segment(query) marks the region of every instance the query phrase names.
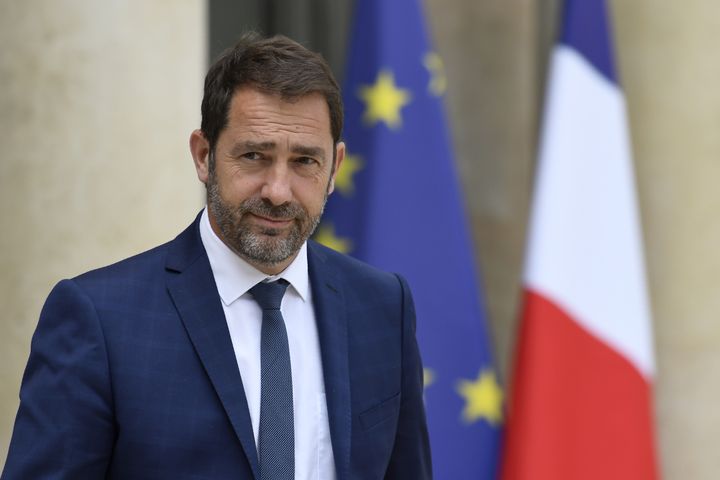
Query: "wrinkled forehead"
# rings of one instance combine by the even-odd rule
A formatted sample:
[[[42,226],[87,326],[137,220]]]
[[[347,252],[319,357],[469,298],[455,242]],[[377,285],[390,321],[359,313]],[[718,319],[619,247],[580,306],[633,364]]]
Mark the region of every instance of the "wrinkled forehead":
[[[258,89],[247,87],[237,89],[232,98],[228,114],[227,131],[235,135],[243,134],[255,137],[286,137],[294,139],[304,139],[324,144],[332,141],[329,113],[329,109],[324,97],[320,94],[316,93],[290,98],[284,98],[278,94],[264,92]]]

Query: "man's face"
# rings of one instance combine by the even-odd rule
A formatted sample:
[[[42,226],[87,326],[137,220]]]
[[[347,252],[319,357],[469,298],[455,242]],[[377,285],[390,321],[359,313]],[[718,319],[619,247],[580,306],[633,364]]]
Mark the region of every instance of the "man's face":
[[[229,247],[261,271],[272,274],[280,272],[292,261],[305,240],[310,236],[319,222],[327,196],[332,191],[334,177],[331,173],[333,162],[340,162],[344,154],[344,146],[339,143],[335,159],[327,103],[320,94],[313,94],[288,102],[275,95],[269,95],[245,86],[238,90],[232,98],[226,127],[219,136],[212,161],[207,167],[207,179],[203,178],[202,164],[195,163],[200,177],[207,185],[209,215],[213,229]]]

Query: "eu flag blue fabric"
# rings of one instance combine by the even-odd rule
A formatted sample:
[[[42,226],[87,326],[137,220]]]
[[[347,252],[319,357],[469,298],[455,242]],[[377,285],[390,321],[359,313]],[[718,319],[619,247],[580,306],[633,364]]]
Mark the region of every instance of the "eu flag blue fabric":
[[[398,272],[407,278],[413,290],[418,320],[418,337],[425,367],[425,394],[435,477],[441,479],[495,479],[502,415],[503,395],[495,375],[481,297],[441,100],[447,84],[440,58],[429,46],[419,0],[360,0],[356,2],[344,90],[346,121],[344,133],[348,154],[338,174],[335,193],[331,197],[315,239],[386,270]]]

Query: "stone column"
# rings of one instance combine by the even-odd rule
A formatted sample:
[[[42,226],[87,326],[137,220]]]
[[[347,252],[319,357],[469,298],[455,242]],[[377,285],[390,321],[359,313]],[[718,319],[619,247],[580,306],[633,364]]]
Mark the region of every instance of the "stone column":
[[[59,280],[120,259],[170,239],[191,221],[203,203],[203,187],[197,180],[187,146],[190,131],[199,126],[199,112],[206,61],[206,9],[205,0],[91,2],[79,0],[0,0],[0,241],[0,332],[0,470],[4,463],[18,401],[19,384],[42,303],[54,284]]]
[[[664,479],[716,479],[720,468],[717,443],[720,434],[720,410],[717,405],[720,394],[720,280],[720,133],[720,63],[716,47],[720,38],[720,5],[714,0],[694,0],[686,2],[627,1],[613,0],[620,74],[628,103],[644,230],[649,283],[654,318],[657,367],[656,398],[657,424]]]

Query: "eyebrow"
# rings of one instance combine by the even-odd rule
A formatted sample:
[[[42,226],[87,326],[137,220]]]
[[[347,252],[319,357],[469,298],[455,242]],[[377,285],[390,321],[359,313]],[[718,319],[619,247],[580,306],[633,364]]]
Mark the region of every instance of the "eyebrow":
[[[231,150],[231,155],[238,156],[247,151],[267,151],[275,149],[277,146],[276,142],[271,141],[263,142],[246,141],[236,144]],[[316,157],[321,159],[325,159],[325,151],[321,147],[301,145],[293,145],[290,150],[296,154],[306,156]]]
[[[274,149],[276,146],[276,142],[259,142],[247,141],[245,142],[236,143],[231,150],[231,155],[236,156],[248,151],[265,151]]]
[[[293,153],[305,156],[316,157],[321,159],[325,159],[325,152],[323,148],[312,146],[294,145],[291,149]]]

